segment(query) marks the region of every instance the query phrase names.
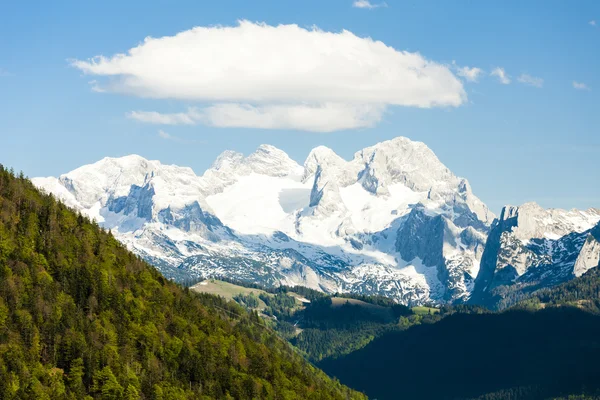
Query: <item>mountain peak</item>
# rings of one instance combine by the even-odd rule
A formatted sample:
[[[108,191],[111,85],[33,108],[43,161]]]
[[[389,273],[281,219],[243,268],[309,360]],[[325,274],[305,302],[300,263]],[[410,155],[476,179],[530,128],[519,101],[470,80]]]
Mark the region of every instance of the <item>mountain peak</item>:
[[[375,170],[377,180],[389,183],[402,183],[413,190],[422,192],[427,191],[434,187],[452,185],[457,186],[459,182],[455,182],[457,178],[437,157],[423,142],[416,142],[404,137],[398,137],[366,148],[356,153],[353,162],[362,164],[364,169]]]
[[[101,160],[99,161],[115,162],[120,163],[131,163],[148,162],[149,160],[144,157],[137,154],[131,154],[127,155],[118,157],[105,157]]]
[[[268,144],[262,144],[257,147],[256,153],[257,152],[267,153],[278,154],[283,154],[287,155],[284,151],[272,145]]]
[[[211,169],[219,170],[224,169],[233,168],[241,163],[244,157],[242,153],[230,150],[226,150],[220,154],[212,164]]]
[[[516,217],[518,213],[518,206],[506,205],[502,208],[501,213],[499,219],[501,221],[505,221],[512,218]]]
[[[245,165],[249,167],[254,172],[260,174],[272,176],[286,176],[291,175],[293,176],[302,174],[302,167],[296,162],[289,157],[287,153],[271,145],[263,144],[258,147],[256,151],[248,156],[244,161]]]
[[[339,185],[344,186],[351,182],[352,178],[356,178],[356,172],[343,173],[351,166],[348,162],[338,155],[331,149],[325,146],[319,146],[313,149],[312,149],[304,163],[304,171],[302,179],[305,181],[312,177],[316,174],[318,168],[320,167],[325,174],[330,175],[335,175]]]
[[[518,206],[507,205],[503,207],[500,218],[501,222],[512,218],[516,218],[516,226],[513,230],[519,239],[526,240],[533,238],[545,238],[554,239],[564,235],[569,232],[582,232],[592,228],[600,219],[600,211],[592,209],[584,211],[577,210],[549,209],[545,209],[535,202],[528,202]]]

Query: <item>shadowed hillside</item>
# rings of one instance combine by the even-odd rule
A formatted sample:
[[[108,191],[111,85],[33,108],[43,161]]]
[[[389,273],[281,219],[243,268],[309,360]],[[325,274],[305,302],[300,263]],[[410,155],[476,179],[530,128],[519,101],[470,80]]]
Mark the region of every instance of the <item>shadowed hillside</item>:
[[[364,348],[341,358],[323,361],[320,365],[325,371],[374,398],[383,399],[543,399],[572,394],[595,394],[600,387],[600,316],[569,307],[559,307],[534,312],[522,311],[509,311],[499,314],[454,314],[434,324],[417,326],[402,332],[389,333],[375,340]]]

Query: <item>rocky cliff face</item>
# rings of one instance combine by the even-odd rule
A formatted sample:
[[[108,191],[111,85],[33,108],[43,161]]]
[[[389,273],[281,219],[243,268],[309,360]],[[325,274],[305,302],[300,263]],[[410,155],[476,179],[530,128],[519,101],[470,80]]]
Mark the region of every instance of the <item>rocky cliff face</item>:
[[[584,244],[579,253],[574,265],[573,274],[577,277],[581,276],[590,269],[600,265],[600,222],[598,225],[589,231]]]
[[[597,240],[594,235],[600,228],[597,224],[600,220],[600,210],[592,209],[586,211],[550,209],[546,210],[534,203],[527,203],[520,207],[506,206],[502,211],[500,218],[492,225],[481,261],[481,267],[475,283],[472,302],[494,304],[505,295],[518,297],[520,293],[558,284],[580,275],[589,269],[598,265]]]

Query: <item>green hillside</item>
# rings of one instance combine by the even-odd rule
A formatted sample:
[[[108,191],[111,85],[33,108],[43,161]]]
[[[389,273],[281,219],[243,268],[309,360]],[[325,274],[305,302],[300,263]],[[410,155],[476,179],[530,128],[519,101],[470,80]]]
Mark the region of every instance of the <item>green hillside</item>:
[[[591,269],[581,276],[557,286],[538,290],[532,293],[529,298],[520,301],[514,308],[521,308],[540,309],[549,307],[570,306],[580,308],[600,315],[600,266]]]
[[[330,295],[300,286],[292,287],[282,286],[275,288],[268,288],[246,282],[233,281],[227,280],[209,279],[193,285],[190,289],[203,293],[215,294],[227,299],[232,299],[248,309],[259,311],[266,324],[291,343],[311,361],[316,362],[345,355],[364,347],[373,340],[387,332],[407,329],[412,326],[424,323],[432,323],[457,311],[470,312],[477,312],[479,308],[470,306],[445,307],[441,309],[428,307],[417,307],[411,308],[397,304],[393,300],[379,296],[367,296],[346,293],[342,294]]]
[[[329,378],[294,352],[289,345],[263,326],[260,318],[232,302],[210,295],[193,293],[166,280],[157,271],[128,251],[108,233],[47,195],[42,194],[24,177],[17,177],[0,166],[0,399],[79,399],[83,398],[114,399],[199,399],[204,398],[351,399],[364,397]]]

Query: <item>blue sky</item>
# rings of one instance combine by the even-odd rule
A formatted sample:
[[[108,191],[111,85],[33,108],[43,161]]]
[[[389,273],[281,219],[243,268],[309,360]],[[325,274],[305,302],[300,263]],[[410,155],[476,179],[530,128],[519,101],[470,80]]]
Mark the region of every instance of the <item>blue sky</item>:
[[[469,179],[475,193],[497,213],[502,205],[536,201],[546,207],[576,208],[600,207],[600,73],[600,1],[516,1],[494,2],[466,1],[387,1],[387,7],[369,9],[353,7],[353,0],[305,1],[225,1],[189,1],[122,2],[110,1],[59,1],[53,2],[3,1],[0,10],[0,162],[32,176],[58,175],[101,158],[136,153],[151,159],[192,167],[200,175],[224,149],[233,149],[248,154],[263,142],[282,148],[301,164],[312,147],[326,145],[348,160],[359,149],[398,135],[425,142],[452,171]],[[95,64],[73,67],[73,59],[85,62],[97,55],[112,56],[137,46],[147,37],[170,37],[194,27],[207,27],[207,39],[222,26],[236,27],[232,41],[246,37],[237,22],[241,20],[266,24],[257,27],[298,24],[298,34],[288,41],[279,29],[270,34],[284,56],[290,48],[303,50],[302,38],[316,26],[321,33],[351,31],[350,45],[372,46],[362,39],[369,37],[392,48],[385,57],[374,53],[363,56],[378,72],[389,66],[376,64],[388,62],[396,75],[394,57],[401,51],[415,53],[451,74],[433,77],[435,90],[421,84],[416,99],[404,95],[402,87],[370,93],[357,92],[355,74],[348,78],[349,91],[340,91],[339,96],[351,96],[354,105],[364,96],[380,96],[368,106],[377,110],[364,125],[348,129],[330,126],[330,117],[315,129],[286,129],[304,121],[285,121],[283,127],[216,127],[217,123],[154,124],[127,116],[132,111],[156,112],[169,117],[223,101],[195,91],[192,97],[178,96],[163,81],[154,98],[142,95]],[[282,84],[282,96],[268,101],[295,106],[322,100],[315,93],[290,92],[290,76],[282,74],[284,81],[269,82],[274,92]],[[255,93],[232,88],[232,96],[257,107]],[[477,83],[460,76],[458,67],[481,68]],[[465,98],[453,97],[441,106],[431,105],[442,96],[458,94],[455,83],[459,82]],[[506,85],[490,73],[499,66],[511,79]],[[518,81],[522,73],[536,79],[527,84]],[[250,45],[236,50],[234,42],[227,51],[257,50]],[[412,101],[422,102],[426,107],[406,105]],[[163,67],[162,53],[157,53],[159,67]],[[353,71],[364,79],[364,68]],[[322,101],[331,101],[329,89]],[[347,71],[341,67],[341,84]],[[114,67],[109,58],[106,67]]]

